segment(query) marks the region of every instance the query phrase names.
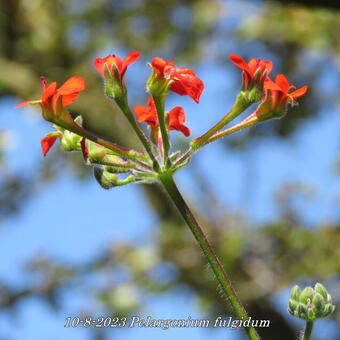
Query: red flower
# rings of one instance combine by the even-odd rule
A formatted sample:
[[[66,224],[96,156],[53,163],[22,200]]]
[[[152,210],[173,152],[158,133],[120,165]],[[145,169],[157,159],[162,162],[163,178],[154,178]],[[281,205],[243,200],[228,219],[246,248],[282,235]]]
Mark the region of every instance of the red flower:
[[[156,107],[154,102],[153,97],[150,97],[147,103],[148,108],[144,107],[145,106],[139,105],[135,106],[134,110],[138,118],[138,122],[145,122],[149,125],[151,129],[155,128],[158,124],[158,119]]]
[[[202,92],[203,92],[204,86],[203,82],[195,75],[194,71],[186,68],[179,68],[175,67],[173,61],[166,61],[161,58],[153,58],[152,65],[153,69],[155,70],[159,77],[169,80],[171,80],[170,90],[180,95],[189,95],[194,101],[198,103]]]
[[[189,129],[184,125],[185,121],[185,113],[183,108],[181,107],[174,107],[169,113],[169,130],[177,130],[182,132],[185,136],[189,136],[191,133],[190,129]]]
[[[158,118],[156,108],[153,98],[154,97],[150,97],[147,104],[149,108],[139,105],[135,106],[134,110],[138,118],[138,122],[145,122],[149,125],[151,129],[158,127]],[[185,136],[189,136],[191,132],[185,125],[184,127],[185,119],[185,113],[183,108],[179,107],[174,107],[168,114],[168,126],[169,130],[176,130],[182,132]]]
[[[232,54],[228,56],[234,64],[238,67],[243,70],[243,90],[247,90],[252,88],[257,85],[261,89],[263,88],[263,84],[268,78],[268,76],[271,71],[273,66],[271,61],[264,61],[260,59],[251,59],[247,64],[238,54]]]
[[[47,86],[44,77],[41,77],[42,83],[42,88],[43,92],[41,97],[39,100],[35,100],[25,101],[17,105],[16,108],[29,104],[35,105],[38,104],[41,106],[43,113],[44,118],[47,120],[53,121],[53,118],[59,116],[63,110],[63,108],[73,103],[81,91],[85,90],[85,82],[83,78],[79,77],[72,77],[67,80],[58,90],[57,87],[57,83],[53,82]]]
[[[103,78],[105,78],[104,69],[105,71],[105,64],[106,64],[112,76],[112,70],[113,64],[115,64],[121,77],[121,79],[123,79],[128,66],[134,62],[139,58],[141,52],[133,51],[129,53],[129,54],[122,62],[121,58],[117,55],[118,56],[112,55],[108,55],[107,57],[103,58],[96,58],[94,61],[94,66],[96,70],[100,73]]]
[[[286,103],[296,103],[296,99],[302,96],[307,93],[308,86],[304,86],[291,92],[289,90],[297,88],[293,85],[289,85],[289,82],[283,74],[278,74],[275,80],[275,84],[272,80],[268,79],[265,84],[265,90],[266,94],[264,99],[255,112],[255,113],[259,118],[266,119],[274,117],[279,117],[285,114],[286,108]]]
[[[42,152],[44,157],[45,157],[53,145],[54,145],[55,141],[60,137],[57,135],[51,135],[53,136],[48,136],[44,137],[41,141]]]
[[[295,85],[289,85],[289,82],[283,74],[278,74],[275,79],[275,83],[270,80],[266,82],[265,87],[267,90],[267,94],[266,99],[271,103],[271,107],[273,110],[282,106],[289,102],[294,103],[296,99],[302,96],[307,93],[308,86],[304,86],[296,90],[289,92],[292,89],[296,89]]]

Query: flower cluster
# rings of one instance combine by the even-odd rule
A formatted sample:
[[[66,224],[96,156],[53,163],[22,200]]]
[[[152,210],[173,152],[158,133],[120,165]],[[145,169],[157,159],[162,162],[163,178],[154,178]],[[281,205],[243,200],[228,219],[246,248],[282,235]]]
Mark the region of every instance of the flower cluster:
[[[94,59],[94,68],[104,78],[105,94],[116,102],[134,130],[144,147],[144,151],[140,152],[120,146],[110,141],[102,139],[83,127],[81,117],[73,118],[67,107],[73,103],[81,91],[85,90],[85,80],[80,77],[70,77],[59,89],[55,81],[48,85],[42,76],[42,95],[40,99],[22,102],[17,108],[28,104],[40,105],[44,119],[53,123],[55,130],[41,140],[42,151],[45,157],[58,138],[65,151],[81,151],[88,165],[95,165],[95,177],[104,188],[135,182],[150,182],[159,179],[162,174],[171,173],[187,164],[194,152],[203,146],[228,134],[270,118],[281,117],[286,111],[287,103],[296,104],[296,99],[306,94],[307,86],[295,89],[282,74],[277,75],[274,83],[269,76],[273,67],[272,62],[252,59],[247,63],[240,56],[233,54],[229,56],[232,62],[243,71],[243,85],[233,107],[225,117],[207,132],[190,143],[191,147],[183,154],[179,151],[170,154],[171,148],[169,131],[178,131],[187,137],[192,133],[185,124],[186,118],[184,108],[177,106],[169,110],[165,110],[165,99],[170,91],[182,96],[187,95],[198,104],[204,88],[204,83],[191,69],[175,66],[174,62],[157,57],[149,64],[152,71],[147,83],[147,89],[150,95],[146,106],[136,105],[133,112],[129,107],[125,77],[128,67],[140,57],[140,52],[133,51],[124,59],[114,54]],[[220,130],[254,102],[260,102],[255,112],[239,124],[226,130]],[[139,123],[146,122],[151,132],[148,138]],[[126,179],[118,179],[117,174],[129,173]]]

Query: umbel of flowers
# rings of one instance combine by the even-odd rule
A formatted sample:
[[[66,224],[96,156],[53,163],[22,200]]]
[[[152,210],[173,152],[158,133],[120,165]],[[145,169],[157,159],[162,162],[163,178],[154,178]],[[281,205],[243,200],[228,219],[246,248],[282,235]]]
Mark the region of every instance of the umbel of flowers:
[[[180,106],[167,108],[166,103],[167,95],[172,92],[181,96],[189,96],[194,102],[199,103],[204,87],[202,80],[189,68],[177,67],[174,62],[157,57],[148,64],[152,72],[146,84],[149,97],[146,103],[135,106],[132,110],[129,104],[125,79],[128,69],[140,56],[139,52],[133,51],[122,60],[119,56],[114,54],[94,59],[94,67],[104,81],[104,94],[116,103],[130,124],[143,146],[143,150],[135,150],[125,146],[117,145],[114,141],[104,139],[82,126],[82,119],[79,115],[74,120],[68,108],[85,88],[85,80],[81,77],[72,77],[59,87],[54,81],[48,85],[42,76],[42,94],[40,99],[26,101],[16,106],[39,105],[44,119],[53,123],[54,130],[47,134],[41,141],[43,155],[46,156],[53,145],[58,140],[65,151],[81,152],[87,165],[92,166],[94,170],[94,175],[99,184],[106,189],[131,183],[151,183],[157,181],[161,183],[177,208],[199,244],[219,283],[239,319],[247,320],[249,317],[235,291],[227,274],[200,226],[181,195],[173,179],[173,173],[187,165],[193,155],[206,145],[225,136],[269,119],[283,117],[289,105],[296,106],[298,98],[306,94],[307,85],[297,89],[287,81],[284,75],[278,74],[273,82],[269,76],[273,67],[270,61],[251,59],[248,63],[235,53],[229,56],[232,62],[242,70],[242,86],[231,109],[214,125],[202,135],[192,140],[185,151],[173,150],[170,141],[170,132],[181,133],[187,138],[192,134],[186,123],[186,111]],[[257,103],[257,107],[251,114],[238,124],[224,128],[249,107]],[[290,303],[290,311],[302,318],[303,300]],[[260,339],[255,329],[250,326],[243,328],[250,340]],[[320,294],[313,298],[315,315],[325,316],[329,310],[317,309],[318,299]],[[326,306],[330,303],[328,298],[324,297]]]
[[[73,119],[68,108],[85,88],[85,80],[81,77],[70,77],[59,89],[54,81],[48,85],[42,76],[42,95],[40,99],[26,101],[16,106],[18,107],[29,104],[40,106],[44,120],[54,123],[55,130],[41,140],[43,154],[45,157],[58,138],[64,150],[82,152],[87,164],[95,167],[96,178],[104,188],[135,182],[151,182],[157,180],[165,173],[172,173],[187,164],[194,153],[204,146],[226,135],[271,118],[281,117],[286,113],[288,104],[296,104],[296,100],[307,92],[307,85],[296,90],[282,74],[277,75],[274,83],[269,76],[274,65],[269,61],[251,59],[247,64],[240,56],[233,54],[229,56],[232,62],[242,70],[243,86],[231,110],[218,122],[201,136],[191,141],[184,153],[171,149],[169,131],[178,131],[188,138],[192,132],[185,124],[186,114],[183,108],[178,106],[165,110],[165,101],[169,92],[188,96],[198,103],[204,88],[203,82],[191,69],[175,66],[174,62],[155,57],[149,65],[152,71],[147,83],[147,89],[150,95],[146,105],[137,105],[131,111],[128,101],[125,79],[128,67],[139,58],[140,52],[133,51],[123,60],[117,55],[109,55],[104,58],[96,58],[93,66],[104,79],[106,96],[115,101],[132,126],[145,148],[141,151],[133,150],[103,139],[82,127],[82,118]],[[257,109],[239,124],[227,129],[222,129],[252,104],[259,102]],[[145,122],[150,132],[148,137],[141,126]],[[129,174],[125,179],[121,179],[122,174]]]

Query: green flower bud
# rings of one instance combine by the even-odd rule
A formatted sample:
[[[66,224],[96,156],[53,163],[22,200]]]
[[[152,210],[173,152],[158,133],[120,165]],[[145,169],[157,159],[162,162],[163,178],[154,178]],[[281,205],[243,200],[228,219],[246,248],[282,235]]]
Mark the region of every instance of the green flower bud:
[[[327,292],[327,297],[326,302],[332,304],[332,298],[330,294],[328,293]]]
[[[109,189],[113,187],[128,184],[135,181],[135,177],[132,175],[130,175],[123,180],[120,180],[119,177],[115,174],[98,167],[94,167],[94,175],[98,183],[105,189]]]
[[[299,303],[295,312],[295,315],[299,317],[299,318],[306,319],[307,319],[307,309],[306,305],[302,304],[304,303]]]
[[[318,318],[323,318],[333,313],[336,307],[331,303],[332,299],[330,295],[322,284],[317,283],[314,288],[310,287],[306,287],[301,293],[299,286],[294,286],[291,292],[290,298],[288,302],[288,312],[293,315],[300,318],[304,319],[308,321],[313,321]]]
[[[292,288],[290,296],[290,299],[296,300],[294,301],[299,301],[299,299],[301,292],[300,288],[296,285]]]
[[[82,137],[74,133],[67,130],[64,130],[63,134],[60,140],[62,146],[65,151],[80,151],[81,149],[80,143],[82,138]]]
[[[334,312],[335,308],[335,306],[331,304],[326,304],[324,308],[324,310],[321,317],[326,317],[330,315]]]
[[[296,311],[298,304],[298,302],[296,300],[290,299],[288,303],[288,312],[293,315],[294,315],[295,310]]]
[[[312,303],[314,307],[314,309],[317,314],[323,310],[325,306],[325,301],[322,295],[316,292],[313,298]]]
[[[314,288],[315,292],[320,294],[326,301],[327,299],[327,295],[328,293],[325,287],[320,283],[316,283]]]
[[[299,298],[300,302],[305,303],[303,304],[311,303],[313,296],[314,293],[313,288],[308,286],[302,291]]]

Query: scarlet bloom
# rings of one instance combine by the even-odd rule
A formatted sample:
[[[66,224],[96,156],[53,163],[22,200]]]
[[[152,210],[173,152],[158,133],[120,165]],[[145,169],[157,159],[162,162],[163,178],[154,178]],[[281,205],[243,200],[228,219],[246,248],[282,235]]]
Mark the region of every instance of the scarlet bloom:
[[[148,107],[147,108],[143,106],[139,105],[135,106],[134,110],[138,118],[138,122],[145,122],[149,125],[151,129],[158,127],[158,118],[156,108],[153,98],[151,96],[147,103]],[[184,124],[185,122],[185,113],[183,107],[176,107],[168,112],[168,126],[169,130],[176,130],[182,132],[185,136],[189,136],[191,132]]]
[[[273,109],[282,105],[284,105],[289,102],[294,103],[296,99],[306,94],[308,86],[304,86],[298,89],[293,85],[289,85],[289,82],[283,74],[278,74],[275,79],[275,83],[270,80],[265,86],[268,92],[267,96],[271,103]],[[289,92],[292,88],[295,91]]]
[[[289,85],[289,82],[283,74],[278,74],[276,77],[275,82],[269,79],[265,84],[265,88],[266,94],[262,104],[258,108],[255,112],[258,117],[266,119],[271,118],[271,116],[277,116],[279,117],[285,114],[286,104],[289,103],[296,104],[296,99],[306,94],[308,86],[304,86],[298,89],[293,85]],[[293,88],[294,91],[290,92]]]
[[[263,88],[263,84],[268,78],[268,76],[271,71],[273,66],[271,61],[264,61],[261,59],[251,59],[248,64],[239,55],[235,54],[231,54],[229,57],[233,63],[243,71],[243,90],[252,89],[255,85],[261,89]]]
[[[187,95],[192,98],[195,102],[199,103],[200,97],[204,89],[204,85],[201,79],[200,79],[195,75],[194,71],[186,68],[180,68],[176,67],[172,61],[166,61],[161,58],[156,57],[152,61],[152,66],[156,73],[158,77],[162,79],[171,80],[170,90],[180,95]]]
[[[80,92],[85,89],[85,82],[83,78],[79,77],[72,77],[67,80],[61,87],[57,89],[57,83],[53,82],[47,86],[46,85],[45,77],[41,77],[42,83],[42,90],[43,92],[41,97],[39,100],[35,100],[25,101],[17,105],[16,108],[29,104],[35,105],[38,104],[42,107],[43,116],[46,120],[53,121],[60,116],[62,112],[64,107],[68,106],[73,103],[78,96]]]
[[[117,55],[117,56],[113,55],[109,55],[104,58],[96,58],[94,61],[94,66],[96,70],[100,73],[103,78],[105,78],[105,74],[104,72],[105,68],[105,64],[107,65],[108,69],[112,76],[112,69],[113,65],[116,65],[118,71],[121,77],[121,79],[123,79],[128,66],[134,62],[139,58],[141,52],[133,51],[129,53],[129,54],[122,62],[121,58]]]
[[[55,142],[59,137],[58,135],[51,135],[53,136],[48,136],[44,137],[41,141],[42,152],[44,157],[45,157],[54,144]]]

